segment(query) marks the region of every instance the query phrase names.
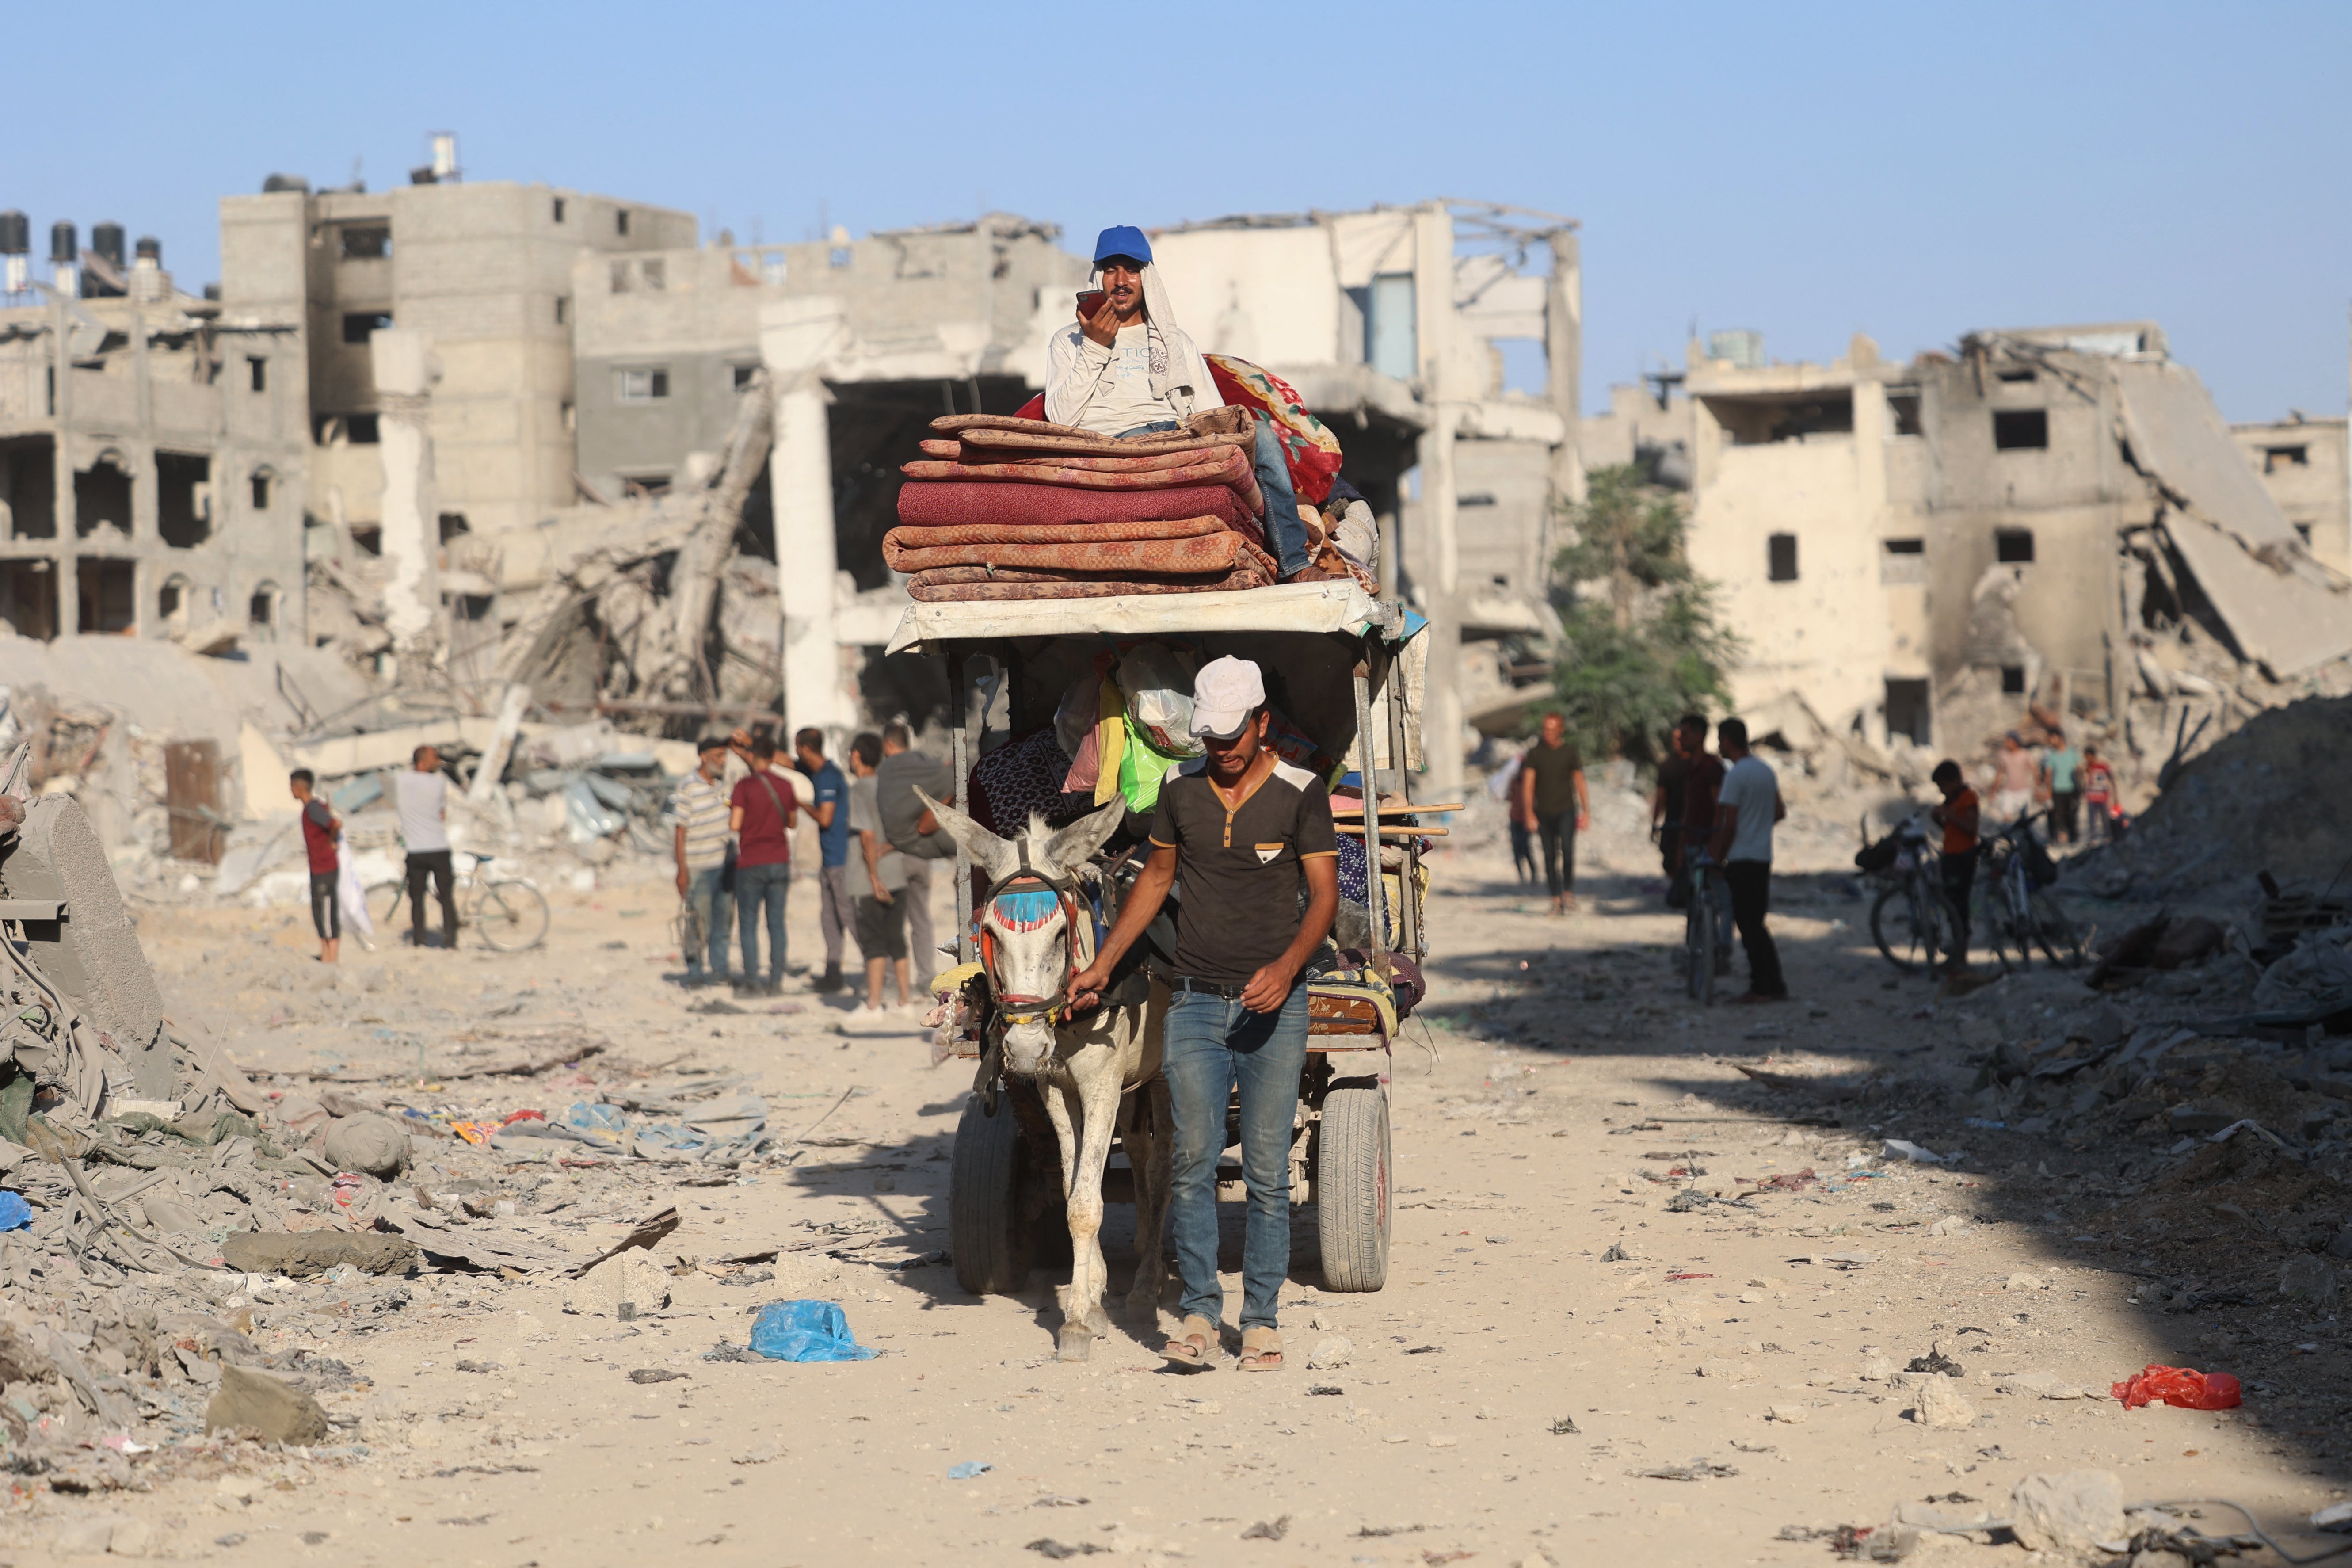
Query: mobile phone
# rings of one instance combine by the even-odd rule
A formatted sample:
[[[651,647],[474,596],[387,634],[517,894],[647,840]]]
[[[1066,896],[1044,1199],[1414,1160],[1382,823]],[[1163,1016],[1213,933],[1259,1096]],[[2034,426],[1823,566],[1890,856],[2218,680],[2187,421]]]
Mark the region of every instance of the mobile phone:
[[[1101,310],[1108,297],[1107,291],[1100,289],[1080,290],[1076,296],[1076,305],[1079,317],[1089,319]]]

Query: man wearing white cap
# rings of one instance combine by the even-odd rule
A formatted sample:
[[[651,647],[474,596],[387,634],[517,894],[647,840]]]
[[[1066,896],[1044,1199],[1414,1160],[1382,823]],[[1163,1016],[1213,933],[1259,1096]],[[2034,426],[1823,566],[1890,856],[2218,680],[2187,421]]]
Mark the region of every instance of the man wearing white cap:
[[[1239,1085],[1241,1159],[1247,1195],[1240,1368],[1274,1371],[1283,1363],[1276,1308],[1290,1255],[1288,1153],[1307,1035],[1307,995],[1298,973],[1329,931],[1338,905],[1335,830],[1325,784],[1312,773],[1282,761],[1264,743],[1268,720],[1258,666],[1227,656],[1203,666],[1195,678],[1192,733],[1204,742],[1204,756],[1182,764],[1163,782],[1150,835],[1153,851],[1094,962],[1069,983],[1074,1005],[1102,990],[1118,962],[1151,922],[1181,873],[1172,994],[1165,1028],[1164,1065],[1175,1123],[1171,1208],[1184,1321],[1162,1353],[1179,1364],[1202,1364],[1219,1342],[1223,1299],[1217,1269],[1216,1164],[1223,1145],[1228,1099]]]

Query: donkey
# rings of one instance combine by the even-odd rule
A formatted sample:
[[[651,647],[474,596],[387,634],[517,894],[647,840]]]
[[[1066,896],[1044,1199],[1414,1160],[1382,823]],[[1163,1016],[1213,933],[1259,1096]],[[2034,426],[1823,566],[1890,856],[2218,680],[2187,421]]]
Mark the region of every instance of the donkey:
[[[1088,1360],[1094,1341],[1110,1331],[1102,1302],[1109,1281],[1099,1242],[1103,1174],[1114,1134],[1123,1136],[1133,1172],[1139,1260],[1125,1315],[1151,1330],[1166,1275],[1160,1241],[1169,1203],[1173,1139],[1168,1089],[1160,1074],[1167,994],[1157,982],[1139,1003],[1103,1005],[1073,1019],[1066,1013],[1066,983],[1095,953],[1094,924],[1078,884],[1101,879],[1094,857],[1124,818],[1125,802],[1114,802],[1056,833],[1034,815],[1024,833],[1010,841],[918,790],[936,819],[984,872],[990,889],[980,918],[981,946],[1006,1071],[1030,1079],[1038,1088],[1059,1143],[1073,1260],[1071,1283],[1055,1291],[1064,1318],[1056,1338],[1059,1360]]]

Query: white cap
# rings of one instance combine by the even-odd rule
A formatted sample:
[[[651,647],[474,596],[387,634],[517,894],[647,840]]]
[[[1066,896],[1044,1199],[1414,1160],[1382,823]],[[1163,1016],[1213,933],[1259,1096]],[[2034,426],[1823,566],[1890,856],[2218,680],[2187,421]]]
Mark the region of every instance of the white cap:
[[[1253,710],[1264,705],[1265,699],[1261,672],[1255,662],[1228,656],[1209,662],[1196,673],[1193,684],[1193,715],[1190,730],[1192,736],[1228,740],[1237,735]]]

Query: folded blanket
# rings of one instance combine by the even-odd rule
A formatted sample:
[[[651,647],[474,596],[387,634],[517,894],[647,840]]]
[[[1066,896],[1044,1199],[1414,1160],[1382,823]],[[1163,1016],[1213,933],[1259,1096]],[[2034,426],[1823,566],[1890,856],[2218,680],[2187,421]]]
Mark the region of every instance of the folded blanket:
[[[1168,578],[1148,576],[1112,580],[1005,581],[1001,579],[950,583],[928,583],[929,573],[908,579],[908,595],[919,602],[1013,601],[1045,599],[1084,599],[1139,595],[1161,595],[1253,589],[1271,584],[1274,577],[1245,566],[1222,577],[1196,576]]]
[[[961,523],[935,526],[899,525],[886,535],[886,547],[918,549],[969,544],[1080,544],[1145,540],[1170,540],[1204,536],[1228,531],[1225,523],[1214,516],[1200,516],[1156,521],[1142,520],[1091,523],[1009,525]]]
[[[995,483],[1045,484],[1075,489],[1134,491],[1222,485],[1228,486],[1247,504],[1251,516],[1263,515],[1265,504],[1250,458],[1239,450],[1228,448],[1219,454],[1182,467],[1139,471],[1096,471],[1041,463],[970,463],[919,459],[900,465],[904,478],[921,481],[962,480]]]
[[[1072,543],[1006,543],[981,542],[909,549],[886,536],[883,552],[886,563],[894,571],[911,574],[946,566],[1024,567],[1097,574],[1168,573],[1223,574],[1246,560],[1272,569],[1272,559],[1236,532],[1224,531],[1190,538]]]
[[[1092,489],[1032,482],[929,480],[902,485],[897,508],[901,524],[916,526],[972,526],[994,529],[1021,526],[1108,525],[1211,517],[1256,536],[1259,526],[1244,495],[1223,483],[1150,489]]]
[[[1255,433],[1198,434],[1183,430],[1150,435],[1113,437],[1081,432],[1074,435],[1041,434],[982,427],[961,431],[960,439],[968,451],[1005,454],[1019,453],[1120,457],[1197,448],[1228,447],[1242,452],[1255,452]]]
[[[929,426],[933,432],[952,437],[971,429],[1005,430],[1041,435],[1087,436],[1093,434],[1078,427],[1061,425],[1037,418],[1025,418],[1013,416],[976,414],[942,416],[932,419]]]

